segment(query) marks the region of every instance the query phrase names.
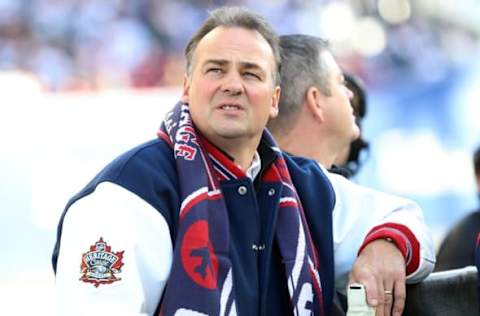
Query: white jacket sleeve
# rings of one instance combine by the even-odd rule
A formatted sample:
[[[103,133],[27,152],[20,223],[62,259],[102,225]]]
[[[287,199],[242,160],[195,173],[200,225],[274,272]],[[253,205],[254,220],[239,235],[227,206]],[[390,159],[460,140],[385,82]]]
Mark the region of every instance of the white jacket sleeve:
[[[168,226],[162,215],[150,205],[136,195],[117,185],[110,183],[101,183],[93,193],[82,198],[74,203],[67,212],[63,226],[56,278],[57,309],[58,315],[89,315],[93,314],[130,315],[153,315],[158,304],[170,271],[172,260],[172,246]],[[107,270],[100,264],[89,273],[97,273],[101,282],[116,279],[110,283],[86,282],[85,269],[81,272],[81,264],[87,260],[95,266],[95,262],[105,263],[102,259],[116,258],[109,255],[112,254],[119,258],[116,263],[117,270],[113,272]],[[101,238],[108,248],[101,254],[92,254],[92,249]],[[86,257],[90,253],[91,257]]]
[[[367,235],[374,227],[387,223],[400,224],[410,229],[420,245],[419,253],[414,253],[413,256],[420,256],[418,268],[407,276],[407,283],[413,283],[421,281],[433,270],[435,259],[432,237],[424,222],[421,208],[413,201],[387,194],[361,186],[337,174],[327,173],[336,194],[336,203],[333,213],[334,246],[335,256],[335,282],[337,290],[344,292],[348,281],[348,274],[352,268],[358,252]]]

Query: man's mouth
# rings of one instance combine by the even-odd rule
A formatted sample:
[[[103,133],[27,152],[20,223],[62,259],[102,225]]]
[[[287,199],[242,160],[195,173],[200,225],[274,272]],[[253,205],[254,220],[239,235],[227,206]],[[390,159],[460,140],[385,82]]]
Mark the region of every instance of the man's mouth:
[[[241,110],[242,108],[240,106],[231,104],[227,104],[220,106],[220,109],[225,110]]]

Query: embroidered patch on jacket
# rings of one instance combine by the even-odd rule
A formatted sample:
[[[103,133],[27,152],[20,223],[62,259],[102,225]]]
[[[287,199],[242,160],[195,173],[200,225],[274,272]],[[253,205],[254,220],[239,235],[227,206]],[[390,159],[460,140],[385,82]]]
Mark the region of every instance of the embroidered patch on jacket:
[[[94,245],[90,246],[90,250],[82,255],[81,271],[82,275],[79,280],[87,283],[91,283],[96,287],[102,284],[110,284],[121,279],[118,275],[121,271],[122,266],[124,265],[122,261],[123,257],[124,251],[116,252],[112,252],[111,247],[101,237]]]

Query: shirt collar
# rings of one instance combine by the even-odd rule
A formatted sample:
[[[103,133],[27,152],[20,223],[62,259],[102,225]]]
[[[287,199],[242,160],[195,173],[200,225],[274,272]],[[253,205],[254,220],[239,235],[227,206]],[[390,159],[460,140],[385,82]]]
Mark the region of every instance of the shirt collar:
[[[251,165],[247,168],[246,173],[247,177],[248,177],[253,181],[257,176],[260,173],[262,165],[260,156],[258,152],[259,151],[256,151],[253,159]]]
[[[210,159],[219,181],[238,179],[248,177],[253,181],[262,174],[263,170],[275,160],[276,155],[273,149],[270,148],[262,139],[257,150],[254,155],[252,162],[245,172],[235,164],[233,158],[221,149],[216,146],[200,134],[200,139],[206,150],[206,153]]]

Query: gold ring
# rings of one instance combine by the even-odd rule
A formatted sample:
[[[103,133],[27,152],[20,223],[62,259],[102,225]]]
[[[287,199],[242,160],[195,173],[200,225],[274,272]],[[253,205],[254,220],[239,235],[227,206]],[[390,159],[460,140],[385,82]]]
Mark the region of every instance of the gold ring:
[[[384,291],[385,295],[392,295],[392,291],[388,290],[386,290]]]

